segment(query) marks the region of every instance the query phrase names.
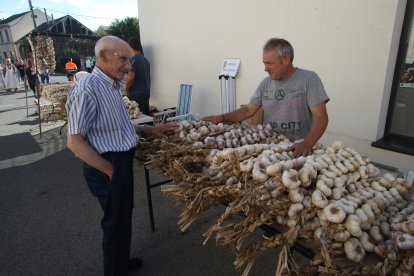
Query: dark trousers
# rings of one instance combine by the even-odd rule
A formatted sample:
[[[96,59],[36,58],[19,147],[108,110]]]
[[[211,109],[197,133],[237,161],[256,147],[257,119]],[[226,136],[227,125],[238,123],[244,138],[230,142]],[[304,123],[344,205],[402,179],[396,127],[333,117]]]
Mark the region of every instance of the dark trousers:
[[[29,86],[32,91],[33,91],[35,98],[37,98],[36,87],[36,83],[29,83]]]
[[[130,251],[132,226],[133,194],[134,189],[133,168],[133,161],[135,149],[124,152],[110,152],[102,154],[101,156],[112,163],[114,171],[111,182],[106,175],[84,163],[84,175],[87,183],[93,195],[97,197],[104,213],[101,222],[101,227],[103,231],[103,242],[102,242],[104,261],[104,276],[119,276],[128,275],[128,263]]]
[[[139,108],[142,113],[148,115],[150,110],[149,101],[150,96],[149,94],[147,95],[131,95],[131,99],[138,103]]]
[[[49,75],[47,74],[41,74],[40,77],[41,77],[41,81],[42,83],[46,83],[49,84]]]

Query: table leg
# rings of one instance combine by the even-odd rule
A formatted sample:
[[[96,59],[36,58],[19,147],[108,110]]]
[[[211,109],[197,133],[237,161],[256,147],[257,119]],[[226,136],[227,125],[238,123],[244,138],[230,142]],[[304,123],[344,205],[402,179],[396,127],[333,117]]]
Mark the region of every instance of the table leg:
[[[149,214],[150,217],[151,229],[153,233],[155,230],[155,226],[153,212],[152,200],[151,191],[151,186],[150,182],[149,173],[148,169],[144,166],[145,178],[146,188],[148,204]]]

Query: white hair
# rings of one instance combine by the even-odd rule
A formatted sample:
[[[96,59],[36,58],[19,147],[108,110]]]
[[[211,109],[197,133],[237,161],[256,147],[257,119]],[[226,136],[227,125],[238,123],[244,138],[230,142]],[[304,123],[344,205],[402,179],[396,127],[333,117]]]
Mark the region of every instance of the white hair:
[[[95,53],[96,59],[98,62],[100,52],[103,50],[113,49],[117,47],[115,46],[119,46],[119,43],[123,43],[127,44],[126,42],[119,38],[115,36],[105,36],[98,40],[95,46]]]

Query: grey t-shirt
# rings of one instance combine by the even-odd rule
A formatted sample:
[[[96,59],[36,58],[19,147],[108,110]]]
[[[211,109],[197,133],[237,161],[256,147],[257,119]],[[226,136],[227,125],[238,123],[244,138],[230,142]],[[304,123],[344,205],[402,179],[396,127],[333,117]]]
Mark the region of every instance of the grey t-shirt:
[[[253,103],[258,106],[262,106],[264,111],[263,123],[270,122],[273,126],[274,130],[280,134],[284,134],[291,140],[303,139],[310,130],[312,123],[312,116],[310,108],[315,106],[322,102],[328,102],[329,98],[326,93],[322,83],[320,79],[316,73],[308,70],[297,68],[294,74],[287,80],[282,81],[274,80],[267,77],[260,83],[250,100]]]

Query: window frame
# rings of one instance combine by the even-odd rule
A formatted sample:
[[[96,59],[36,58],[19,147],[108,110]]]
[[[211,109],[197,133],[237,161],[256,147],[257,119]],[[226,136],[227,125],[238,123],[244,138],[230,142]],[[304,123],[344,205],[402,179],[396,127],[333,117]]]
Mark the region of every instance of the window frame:
[[[404,17],[403,25],[400,38],[397,57],[395,67],[391,91],[383,137],[377,141],[373,142],[371,146],[410,155],[414,155],[414,138],[406,136],[391,133],[391,127],[397,96],[398,89],[400,84],[400,78],[402,73],[402,69],[408,45],[409,31],[414,19],[414,5],[411,1],[407,1]]]

